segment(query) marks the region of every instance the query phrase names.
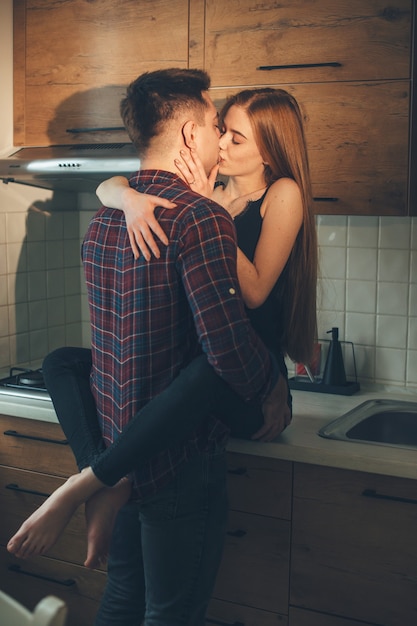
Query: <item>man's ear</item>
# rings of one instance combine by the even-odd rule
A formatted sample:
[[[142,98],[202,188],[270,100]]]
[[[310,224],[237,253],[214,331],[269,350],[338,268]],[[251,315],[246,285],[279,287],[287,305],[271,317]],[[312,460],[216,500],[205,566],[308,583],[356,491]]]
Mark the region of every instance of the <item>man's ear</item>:
[[[196,147],[196,140],[197,126],[194,121],[189,120],[185,122],[182,128],[182,132],[184,143],[189,149]]]

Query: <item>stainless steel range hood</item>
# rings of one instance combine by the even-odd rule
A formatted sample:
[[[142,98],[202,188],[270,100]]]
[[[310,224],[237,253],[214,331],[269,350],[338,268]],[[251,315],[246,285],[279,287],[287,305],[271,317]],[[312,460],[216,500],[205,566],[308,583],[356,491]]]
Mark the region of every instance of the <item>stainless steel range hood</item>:
[[[25,147],[17,149],[8,156],[0,158],[0,179],[5,183],[14,183],[54,190],[59,190],[75,192],[94,192],[98,184],[105,179],[113,175],[123,175],[128,177],[139,168],[140,162],[132,143],[101,144],[59,145],[45,147]]]

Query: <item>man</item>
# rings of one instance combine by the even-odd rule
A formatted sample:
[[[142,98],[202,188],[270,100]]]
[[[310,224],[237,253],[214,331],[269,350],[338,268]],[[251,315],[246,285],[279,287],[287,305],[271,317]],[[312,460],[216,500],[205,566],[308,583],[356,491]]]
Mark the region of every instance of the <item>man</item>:
[[[269,354],[252,329],[245,315],[236,273],[236,243],[233,221],[223,208],[193,192],[176,171],[174,163],[181,149],[195,149],[208,173],[217,161],[219,134],[216,109],[209,96],[209,77],[202,71],[172,69],[143,74],[130,85],[121,106],[122,118],[141,159],[141,169],[130,182],[137,190],[169,199],[176,204],[176,209],[157,208],[158,220],[170,242],[151,263],[133,258],[122,212],[103,207],[91,222],[82,248],[92,325],[92,385],[104,439],[111,444],[134,414],[153,397],[163,391],[202,348],[214,369],[229,386],[245,400],[263,402],[275,386],[277,375]],[[95,625],[137,626],[144,617],[146,626],[202,626],[221,557],[227,514],[224,448],[228,437],[225,427],[212,417],[181,443],[163,452],[135,473],[136,500],[123,507],[115,527],[108,565],[108,583]]]

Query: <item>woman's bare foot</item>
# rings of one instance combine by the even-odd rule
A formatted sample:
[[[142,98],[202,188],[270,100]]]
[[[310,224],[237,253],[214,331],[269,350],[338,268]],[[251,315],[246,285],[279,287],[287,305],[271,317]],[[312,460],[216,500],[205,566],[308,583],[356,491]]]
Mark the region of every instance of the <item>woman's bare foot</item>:
[[[84,565],[89,568],[95,568],[103,565],[107,558],[112,533],[114,524],[118,511],[129,499],[131,492],[131,484],[129,480],[124,478],[113,487],[105,488],[96,493],[86,502],[85,509],[85,513],[87,525],[87,537],[88,541],[87,556]]]
[[[21,526],[7,544],[8,551],[17,557],[24,559],[43,554],[54,545],[79,506],[89,498],[99,489],[103,488],[103,484],[95,477],[91,470],[73,476],[48,497],[45,501]]]

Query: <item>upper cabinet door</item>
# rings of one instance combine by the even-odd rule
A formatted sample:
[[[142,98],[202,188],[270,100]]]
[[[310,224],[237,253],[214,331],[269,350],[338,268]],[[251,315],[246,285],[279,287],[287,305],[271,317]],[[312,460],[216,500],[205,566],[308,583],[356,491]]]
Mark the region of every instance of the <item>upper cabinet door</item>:
[[[87,142],[106,139],[110,141],[126,140],[125,133],[104,132],[98,135],[79,132],[82,128],[117,128],[122,126],[119,111],[119,103],[127,84],[143,72],[173,66],[188,67],[188,2],[181,0],[150,0],[115,2],[111,0],[14,0],[14,19],[15,131],[15,145],[42,145],[60,143]]]
[[[232,2],[220,2],[216,0],[206,0],[205,40],[206,44],[205,66],[212,78],[213,86],[335,81],[397,78],[408,79],[410,74],[411,26],[411,0],[395,0],[394,4],[383,0],[308,0],[285,0],[281,2],[259,2],[255,0],[236,0]]]

